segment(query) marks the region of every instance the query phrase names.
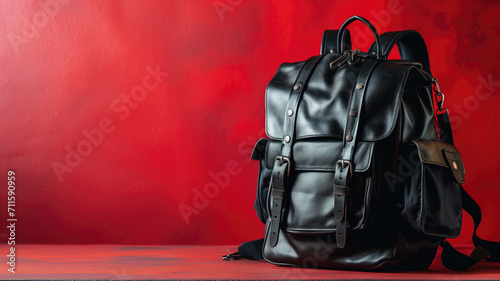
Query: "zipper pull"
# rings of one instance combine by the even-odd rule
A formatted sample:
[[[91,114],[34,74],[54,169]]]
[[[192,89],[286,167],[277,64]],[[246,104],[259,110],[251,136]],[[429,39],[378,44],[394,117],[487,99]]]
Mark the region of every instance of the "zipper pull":
[[[349,58],[352,54],[352,51],[350,50],[346,50],[342,56],[341,54],[341,56],[330,63],[330,69],[335,70],[339,68],[347,62]]]

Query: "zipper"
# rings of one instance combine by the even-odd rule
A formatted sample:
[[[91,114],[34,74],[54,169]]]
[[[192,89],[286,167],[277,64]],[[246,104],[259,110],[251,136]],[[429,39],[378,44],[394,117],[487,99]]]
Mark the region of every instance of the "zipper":
[[[358,49],[357,49],[353,51],[351,50],[347,50],[339,57],[333,61],[329,64],[330,69],[335,70],[339,68],[347,63],[350,65],[354,65],[358,62],[360,58],[366,58],[371,57],[374,55],[372,54],[364,53],[362,52]]]

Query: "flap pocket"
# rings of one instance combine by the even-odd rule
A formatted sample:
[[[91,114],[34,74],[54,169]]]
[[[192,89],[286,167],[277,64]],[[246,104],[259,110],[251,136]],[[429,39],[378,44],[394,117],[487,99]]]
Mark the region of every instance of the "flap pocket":
[[[449,168],[452,173],[454,178],[456,182],[461,184],[465,183],[464,174],[465,176],[465,171],[462,159],[455,146],[444,142],[436,141],[412,141],[417,147],[419,155],[421,161],[425,163],[437,165]]]
[[[269,185],[271,177],[272,169],[267,167],[265,160],[265,155],[269,146],[270,139],[262,138],[256,144],[251,155],[251,159],[258,160],[259,162],[259,172],[257,188],[256,197],[254,204],[254,208],[260,220],[264,223],[266,222],[268,216],[267,207],[266,203],[269,190]]]
[[[337,162],[340,158],[343,147],[343,143],[340,141],[324,139],[309,139],[296,142],[293,147],[293,156],[294,170],[299,171],[313,171],[334,172]],[[373,150],[375,143],[371,142],[358,142],[354,159],[354,172],[366,172],[370,166],[372,157]],[[281,141],[268,141],[265,155],[266,167],[272,170],[276,156],[281,155]]]
[[[462,160],[456,148],[450,144],[438,141],[413,141],[407,151],[406,155],[410,160],[415,159],[417,160],[410,176],[406,178],[403,185],[401,195],[403,206],[401,214],[404,221],[417,231],[429,236],[440,237],[457,237],[460,233],[462,217],[462,201],[461,197],[460,184],[465,182],[464,177],[465,172]],[[418,158],[413,157],[418,153]]]

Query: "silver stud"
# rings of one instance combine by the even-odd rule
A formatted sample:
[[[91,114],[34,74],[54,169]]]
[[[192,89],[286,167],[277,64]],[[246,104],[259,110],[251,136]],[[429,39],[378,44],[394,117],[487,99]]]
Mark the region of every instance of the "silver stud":
[[[377,52],[373,52],[371,53],[375,55],[376,53]]]
[[[295,90],[299,90],[301,87],[301,85],[299,84],[295,84],[297,85],[294,85],[293,89]]]
[[[287,114],[288,116],[292,116],[293,114],[293,109],[288,109]]]
[[[356,89],[360,90],[363,89],[364,85],[363,83],[360,83],[356,85]]]
[[[347,135],[346,137],[346,141],[350,142],[351,141],[353,140],[353,136],[351,135]]]
[[[453,168],[456,169],[458,169],[458,166],[456,162],[454,160],[453,162],[452,165],[453,163]]]
[[[285,142],[288,143],[289,143],[291,139],[290,136],[286,136],[285,138]]]
[[[336,53],[336,49],[333,48],[328,51],[331,53]]]
[[[356,117],[357,115],[357,111],[355,110],[351,110],[349,114],[350,117]]]

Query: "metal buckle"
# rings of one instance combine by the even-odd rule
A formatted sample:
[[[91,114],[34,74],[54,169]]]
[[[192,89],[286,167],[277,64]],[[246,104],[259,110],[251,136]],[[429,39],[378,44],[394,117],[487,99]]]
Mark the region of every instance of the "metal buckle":
[[[339,160],[338,160],[336,164],[341,164],[343,170],[348,164],[349,167],[349,171],[351,178],[353,174],[353,165],[351,161],[343,159]]]
[[[287,165],[287,176],[289,176],[291,168],[291,164],[290,164],[291,162],[289,157],[283,156],[278,156],[277,155],[276,160],[280,160],[280,163],[282,166],[285,161]]]
[[[443,108],[443,106],[445,98],[444,94],[441,92],[439,84],[437,78],[432,78],[433,90],[436,94],[435,98],[438,106],[438,111],[437,109],[436,114],[439,112],[444,111],[449,111],[445,108]]]

